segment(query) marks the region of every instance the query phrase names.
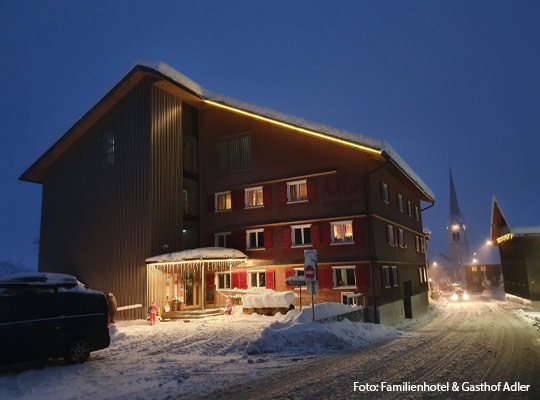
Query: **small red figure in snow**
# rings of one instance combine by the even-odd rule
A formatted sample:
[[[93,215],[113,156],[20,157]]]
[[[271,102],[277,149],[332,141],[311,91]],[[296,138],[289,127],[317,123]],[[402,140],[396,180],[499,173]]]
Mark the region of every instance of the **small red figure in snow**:
[[[151,325],[155,325],[156,322],[157,306],[155,302],[152,302],[150,308],[149,306],[150,319],[150,323]]]
[[[230,315],[232,314],[232,310],[233,306],[231,301],[228,297],[226,301],[227,314]]]

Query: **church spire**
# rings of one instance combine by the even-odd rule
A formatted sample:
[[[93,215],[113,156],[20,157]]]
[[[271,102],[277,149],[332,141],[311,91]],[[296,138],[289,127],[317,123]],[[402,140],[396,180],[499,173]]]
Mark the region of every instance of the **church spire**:
[[[450,179],[450,216],[455,216],[455,217],[459,216],[461,217],[462,215],[460,211],[455,188],[451,170],[449,167]]]

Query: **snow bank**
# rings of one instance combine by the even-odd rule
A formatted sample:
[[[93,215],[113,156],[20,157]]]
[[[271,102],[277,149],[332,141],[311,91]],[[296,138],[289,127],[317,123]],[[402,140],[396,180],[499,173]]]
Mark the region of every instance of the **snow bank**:
[[[163,254],[145,259],[147,263],[154,262],[170,262],[188,260],[211,259],[230,259],[247,258],[247,256],[242,252],[238,250],[230,248],[210,247],[190,249],[172,253]]]
[[[531,309],[526,310],[520,309],[516,310],[514,310],[514,313],[519,316],[522,320],[526,322],[526,323],[536,327],[540,330],[540,310],[536,311]]]
[[[79,284],[78,280],[74,276],[66,274],[54,273],[24,272],[26,273],[20,273],[7,275],[0,277],[0,283],[5,284],[12,284],[39,285],[48,284],[53,285],[62,285],[71,284],[75,285]]]
[[[341,321],[324,323],[312,322],[312,308],[305,308],[301,311],[297,310],[291,311],[284,316],[273,316],[274,321],[266,328],[262,332],[259,338],[246,346],[245,351],[248,355],[271,353],[300,354],[310,354],[321,353],[365,346],[377,341],[395,338],[401,335],[396,328],[388,326],[368,323],[355,323],[345,319]],[[356,310],[360,307],[351,307],[336,303],[324,303],[315,306],[315,319],[328,318]]]
[[[288,308],[292,305],[294,305],[294,292],[269,292],[271,293],[257,294],[247,294],[242,297],[242,303],[244,308]]]

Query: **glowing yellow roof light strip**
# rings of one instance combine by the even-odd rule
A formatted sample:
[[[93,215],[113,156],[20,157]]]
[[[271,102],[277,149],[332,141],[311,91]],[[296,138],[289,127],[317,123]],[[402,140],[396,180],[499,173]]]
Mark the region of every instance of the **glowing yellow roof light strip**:
[[[256,114],[209,100],[203,100],[207,103],[215,106],[260,120],[303,133],[352,147],[365,151],[380,155],[382,150],[372,148],[348,141],[337,138],[321,133],[293,125]]]

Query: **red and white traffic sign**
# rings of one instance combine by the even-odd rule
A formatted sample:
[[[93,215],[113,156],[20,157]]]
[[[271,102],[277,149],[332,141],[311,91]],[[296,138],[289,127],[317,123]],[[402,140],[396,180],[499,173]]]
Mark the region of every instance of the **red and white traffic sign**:
[[[315,279],[315,268],[311,265],[307,265],[306,267],[305,265],[304,271],[306,279],[313,280]]]

